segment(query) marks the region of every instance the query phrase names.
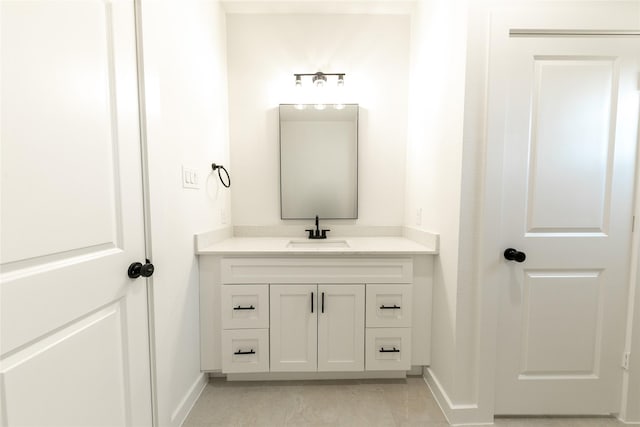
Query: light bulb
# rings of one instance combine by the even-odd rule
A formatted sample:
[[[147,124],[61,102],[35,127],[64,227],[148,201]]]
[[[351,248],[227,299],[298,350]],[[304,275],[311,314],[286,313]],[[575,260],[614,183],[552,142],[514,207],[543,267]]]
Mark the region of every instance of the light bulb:
[[[339,110],[341,110],[345,108],[345,105],[343,104],[334,104],[334,109]]]
[[[312,81],[315,86],[319,88],[323,87],[327,80],[326,76],[323,73],[319,72],[313,76]]]
[[[296,87],[301,88],[302,86],[301,76],[299,75],[295,75],[296,79],[295,83]]]
[[[338,77],[337,86],[339,87],[343,87],[344,85],[344,75],[339,75]]]
[[[305,105],[303,104],[295,104],[294,107],[295,109],[300,110],[301,110],[305,109]]]
[[[326,107],[326,105],[324,104],[315,104],[314,107],[316,110],[324,110]]]

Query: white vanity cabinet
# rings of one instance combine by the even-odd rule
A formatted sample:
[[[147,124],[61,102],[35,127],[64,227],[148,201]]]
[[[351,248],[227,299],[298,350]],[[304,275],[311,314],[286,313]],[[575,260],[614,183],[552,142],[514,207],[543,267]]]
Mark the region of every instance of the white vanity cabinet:
[[[203,371],[225,373],[229,379],[398,378],[403,377],[412,367],[429,365],[430,359],[430,333],[433,257],[417,255],[375,256],[359,255],[337,256],[330,253],[301,256],[241,256],[228,254],[200,256],[201,367]]]
[[[270,285],[270,364],[272,372],[308,372],[312,371],[325,372],[352,371],[364,371],[364,326],[365,286],[361,284],[334,284],[328,285],[290,284]]]

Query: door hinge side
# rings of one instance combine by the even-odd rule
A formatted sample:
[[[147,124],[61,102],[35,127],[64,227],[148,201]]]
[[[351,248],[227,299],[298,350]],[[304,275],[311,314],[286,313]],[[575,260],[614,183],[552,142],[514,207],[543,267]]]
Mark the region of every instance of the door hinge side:
[[[624,370],[629,370],[630,358],[630,352],[624,352],[623,354],[622,361],[621,365]]]

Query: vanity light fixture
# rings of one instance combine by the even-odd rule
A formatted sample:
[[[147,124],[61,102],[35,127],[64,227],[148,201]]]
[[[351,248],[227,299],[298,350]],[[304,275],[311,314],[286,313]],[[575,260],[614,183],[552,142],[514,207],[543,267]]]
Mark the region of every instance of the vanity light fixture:
[[[345,73],[326,73],[319,72],[315,73],[299,73],[294,74],[296,87],[302,87],[302,77],[306,76],[311,77],[311,80],[314,86],[321,88],[327,84],[329,76],[337,76],[337,86],[340,87],[344,86],[344,81]]]

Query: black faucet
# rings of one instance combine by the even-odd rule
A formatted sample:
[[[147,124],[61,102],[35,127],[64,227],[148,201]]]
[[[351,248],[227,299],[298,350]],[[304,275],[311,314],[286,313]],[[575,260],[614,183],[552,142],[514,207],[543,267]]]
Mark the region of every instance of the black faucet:
[[[304,230],[309,233],[308,239],[326,239],[327,237],[326,232],[331,231],[330,229],[326,229],[320,230],[319,227],[319,217],[317,214],[315,217],[315,230],[311,229]]]

